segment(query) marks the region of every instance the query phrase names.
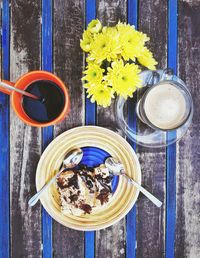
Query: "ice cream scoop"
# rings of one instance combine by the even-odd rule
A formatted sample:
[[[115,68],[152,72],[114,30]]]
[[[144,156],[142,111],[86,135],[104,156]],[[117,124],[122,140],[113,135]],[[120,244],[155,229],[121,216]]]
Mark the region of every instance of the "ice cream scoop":
[[[112,181],[112,177],[107,169],[103,163],[97,167],[92,168],[82,164],[76,168],[68,171],[63,172],[56,180],[57,184],[57,188],[60,195],[61,212],[65,215],[71,214],[77,216],[83,216],[87,214],[91,214],[105,206],[110,200],[112,196],[112,187],[111,185]]]

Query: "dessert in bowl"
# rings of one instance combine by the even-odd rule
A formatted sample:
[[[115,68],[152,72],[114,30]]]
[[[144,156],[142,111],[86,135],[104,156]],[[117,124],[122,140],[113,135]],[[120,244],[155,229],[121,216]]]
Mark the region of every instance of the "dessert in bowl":
[[[96,167],[104,163],[105,159],[109,156],[115,157],[123,163],[126,173],[140,184],[141,182],[141,172],[139,163],[136,154],[130,145],[119,135],[107,129],[95,126],[86,126],[82,127],[78,127],[65,132],[52,141],[52,142],[46,149],[42,155],[37,168],[36,177],[36,186],[38,191],[58,170],[66,153],[76,148],[81,148],[87,150],[81,163],[91,168]],[[136,188],[128,184],[124,178],[115,176],[110,182],[112,191],[108,197],[108,201],[100,205],[101,201],[96,204],[89,213],[82,210],[77,213],[69,210],[69,206],[64,212],[61,196],[57,183],[53,184],[41,197],[42,204],[49,214],[60,223],[68,227],[79,230],[96,230],[105,228],[117,222],[127,214],[133,206],[138,196],[139,192]],[[95,178],[96,173],[92,172]],[[75,175],[73,171],[71,176]],[[95,194],[99,195],[100,191]]]
[[[98,210],[102,209],[110,200],[117,186],[118,182],[118,177],[112,175],[109,171],[107,167],[103,163],[106,158],[110,156],[107,152],[95,147],[83,147],[83,158],[80,164],[76,167],[72,169],[66,169],[57,179],[56,183],[58,191],[60,195],[61,212],[65,215],[71,214],[77,216],[83,216],[87,214],[91,214]]]

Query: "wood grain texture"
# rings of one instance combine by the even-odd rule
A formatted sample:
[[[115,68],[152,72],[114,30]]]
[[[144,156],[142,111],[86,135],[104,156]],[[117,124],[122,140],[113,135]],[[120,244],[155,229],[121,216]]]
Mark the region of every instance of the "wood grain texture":
[[[125,227],[125,219],[122,219],[120,222],[113,226],[101,231],[96,232],[96,257],[122,258],[125,257],[125,236],[126,232]],[[97,8],[96,6],[97,13],[97,17],[102,23],[104,25],[109,26],[107,25],[114,26],[119,20],[126,21],[127,12],[126,1],[121,1],[117,0],[113,1],[108,0],[104,1],[100,0],[97,0]],[[114,110],[114,102],[110,107],[105,109],[98,106],[97,113],[97,125],[105,127],[114,131],[116,131],[117,127]]]
[[[41,246],[41,210],[39,204],[32,209],[29,208],[27,203],[29,198],[35,191],[35,173],[40,154],[41,133],[39,129],[27,126],[14,114],[13,110],[11,110],[10,121],[10,147],[11,151],[10,166],[11,198],[11,256],[16,258],[29,257],[34,257],[36,258],[41,257],[42,244]],[[14,81],[19,77],[28,71],[40,69],[40,15],[40,1],[27,1],[13,0],[11,3],[11,63],[10,68],[11,80]]]
[[[81,81],[83,65],[83,54],[80,47],[80,41],[84,28],[84,1],[79,0],[73,1],[69,1],[55,0],[54,3],[54,57],[55,61],[54,64],[55,72],[65,83],[69,90],[71,105],[70,115],[61,123],[57,126],[55,126],[55,133],[56,135],[70,128],[83,124],[84,118],[84,97],[82,83]]]
[[[105,0],[107,1],[101,0],[97,0],[97,8],[96,6],[97,14],[97,18],[101,21],[104,26],[112,26],[116,25],[118,21],[126,22],[127,10],[127,2],[125,1],[121,1],[117,0],[113,1]],[[108,128],[112,130],[116,131],[117,126],[117,122],[115,117],[114,106],[114,101],[113,101],[111,106],[105,109],[105,108],[98,107],[97,114],[97,121],[98,125]]]
[[[142,176],[142,184],[163,202],[162,208],[158,208],[154,205],[145,197],[141,193],[137,206],[137,257],[144,258],[148,257],[151,258],[159,258],[164,257],[165,249],[165,171],[166,167],[165,160],[166,157],[165,152],[165,148],[159,149],[149,149],[137,146],[137,153],[141,162]],[[161,1],[139,1],[139,30],[146,33],[150,38],[149,46],[158,62],[158,68],[164,68],[167,64],[167,1]],[[139,131],[140,125],[138,121],[138,129]]]
[[[200,111],[199,100],[200,90],[199,86],[200,76],[200,66],[199,62],[200,58],[200,50],[199,46],[200,38],[200,18],[199,14],[200,8],[200,2],[193,0],[191,1],[180,1],[179,6],[179,75],[186,83],[192,94],[194,105],[194,115],[192,124],[184,138],[179,142],[177,150],[177,200],[176,198],[177,206],[176,233],[175,250],[175,257],[190,258],[197,258],[200,254],[200,239],[199,228],[200,222],[199,218],[200,210],[200,202],[199,193],[200,185],[199,178],[200,156],[200,131],[199,127],[200,123],[200,117],[199,115]]]
[[[54,71],[64,82],[69,89],[71,104],[71,108],[70,115],[61,123],[55,126],[55,136],[73,127],[82,125],[84,120],[84,95],[81,81],[83,65],[83,54],[79,46],[84,26],[84,1],[79,0],[73,1],[69,1],[55,0],[54,3]],[[67,228],[54,221],[53,228],[53,235],[54,257],[66,257],[73,258],[84,257],[84,233]]]

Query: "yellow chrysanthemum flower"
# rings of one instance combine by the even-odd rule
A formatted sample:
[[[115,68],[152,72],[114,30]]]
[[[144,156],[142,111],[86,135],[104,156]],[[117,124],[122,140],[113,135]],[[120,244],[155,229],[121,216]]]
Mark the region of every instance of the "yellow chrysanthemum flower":
[[[114,95],[119,95],[125,98],[129,96],[132,97],[134,91],[141,86],[141,80],[139,76],[140,71],[139,66],[131,62],[136,60],[142,65],[154,70],[157,63],[152,54],[145,45],[145,44],[149,39],[146,34],[138,31],[132,25],[119,22],[115,27],[103,27],[98,19],[91,21],[86,31],[84,31],[82,39],[80,43],[82,49],[87,53],[86,60],[88,64],[84,72],[84,76],[82,79],[84,82],[84,87],[87,89],[88,97],[91,97],[91,102],[95,102],[99,105],[106,107],[111,104],[111,100]],[[101,68],[101,66],[105,68],[105,70]]]
[[[91,49],[91,43],[93,42],[93,38],[91,34],[88,30],[85,30],[83,34],[83,39],[80,40],[80,45],[82,49],[86,52],[89,52]]]
[[[138,34],[138,37],[140,37],[140,40],[142,44],[143,44],[148,41],[149,41],[149,37],[144,33],[140,32],[135,29],[135,26],[129,24],[118,22],[118,25],[117,23],[116,27],[119,33],[127,33],[127,34],[132,32],[133,31]]]
[[[117,27],[104,27],[102,31],[107,37],[109,41],[110,49],[107,58],[108,61],[115,60],[121,52],[121,46],[119,40],[119,34],[116,28]]]
[[[104,69],[103,69],[98,65],[93,63],[89,63],[86,70],[83,73],[86,75],[81,79],[84,81],[88,81],[90,85],[91,84],[96,84],[101,83],[102,79],[103,79],[103,75]],[[86,83],[84,87],[87,88],[88,83],[87,85]]]
[[[103,82],[104,83],[98,84],[88,88],[87,92],[88,94],[88,98],[91,97],[91,101],[92,103],[96,102],[98,106],[99,105],[103,106],[104,108],[109,106],[111,105],[111,101],[114,96],[113,97],[113,93],[114,93],[112,88],[108,86]]]
[[[145,46],[143,50],[143,51],[141,55],[142,56],[139,56],[137,60],[138,60],[139,63],[151,70],[155,70],[156,68],[157,63],[155,59],[154,60],[153,55],[151,51],[149,51]]]
[[[136,88],[140,86],[141,81],[138,74],[139,74],[140,70],[138,66],[134,64],[130,64],[128,63],[124,65],[124,62],[121,60],[117,60],[119,61],[116,61],[111,64],[111,68],[108,68],[108,72],[106,77],[105,75],[105,80],[107,80],[109,84],[113,87],[113,89],[117,94],[122,96],[126,99],[128,96],[132,97],[133,93],[136,89]]]
[[[88,25],[87,30],[91,33],[99,33],[102,27],[101,23],[97,18],[96,20],[92,20]]]
[[[108,61],[115,60],[120,52],[121,52],[121,48],[119,42],[119,36],[117,32],[116,28],[106,28],[105,26],[102,32],[102,33],[96,35],[93,42],[91,46],[91,53],[89,59],[90,60],[94,60],[98,63],[100,63],[104,60],[107,59]]]
[[[149,40],[149,39],[146,35],[146,34],[139,32],[132,26],[128,24],[124,24],[119,22],[117,25],[117,29],[119,33],[119,41],[121,45],[122,51],[121,55],[122,55],[125,60],[130,60],[128,59],[135,60],[135,56],[136,57],[140,56],[144,46],[145,42]]]

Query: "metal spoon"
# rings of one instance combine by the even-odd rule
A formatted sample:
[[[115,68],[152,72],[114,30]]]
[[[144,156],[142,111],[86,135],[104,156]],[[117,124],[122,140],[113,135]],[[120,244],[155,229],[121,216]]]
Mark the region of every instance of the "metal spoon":
[[[34,99],[38,100],[41,98],[28,92],[14,87],[15,86],[12,86],[4,82],[0,81],[0,87],[13,91],[15,91],[21,94]]]
[[[58,173],[52,178],[36,193],[28,202],[28,204],[30,207],[35,205],[39,199],[41,194],[50,186],[63,171],[65,169],[69,169],[74,167],[78,165],[80,162],[83,156],[83,152],[81,149],[77,148],[67,153],[62,163]]]
[[[144,188],[131,178],[125,174],[124,168],[122,164],[117,159],[110,157],[106,159],[105,164],[109,171],[115,175],[121,175],[125,177],[126,177],[127,180],[137,188],[150,200],[158,207],[161,207],[162,203],[161,201],[160,201],[154,196]]]

